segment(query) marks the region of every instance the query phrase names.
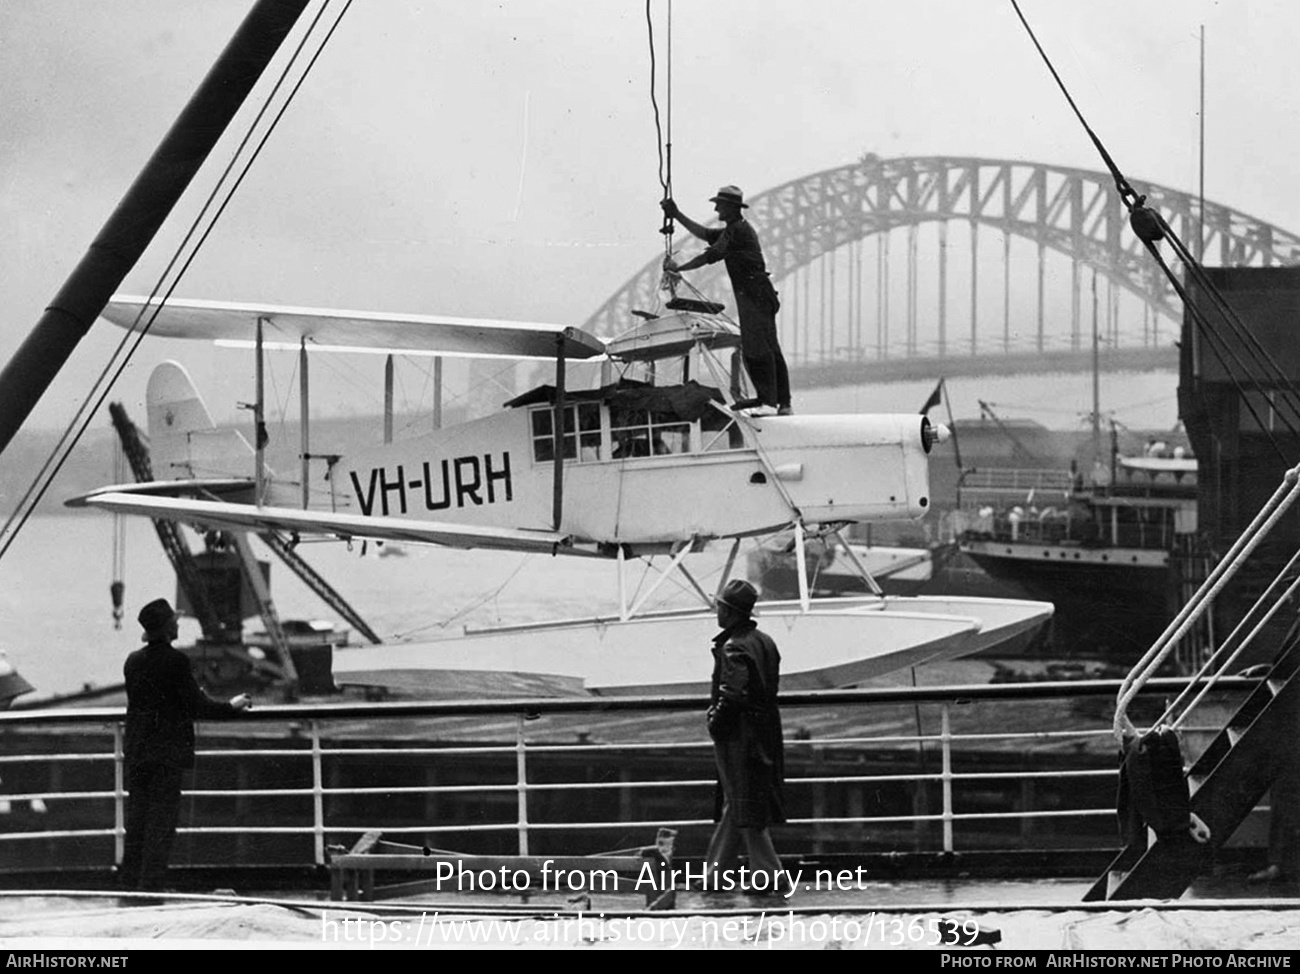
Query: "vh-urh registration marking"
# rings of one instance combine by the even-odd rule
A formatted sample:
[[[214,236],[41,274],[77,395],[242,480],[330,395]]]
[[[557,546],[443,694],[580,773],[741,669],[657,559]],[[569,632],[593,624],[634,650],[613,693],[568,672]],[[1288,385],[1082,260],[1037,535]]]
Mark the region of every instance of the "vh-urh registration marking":
[[[362,514],[366,516],[406,515],[413,506],[422,503],[425,511],[437,511],[502,502],[507,503],[513,500],[510,453],[507,449],[496,460],[492,453],[466,455],[439,461],[425,461],[420,464],[421,476],[408,480],[407,465],[397,464],[394,471],[384,465],[370,468],[365,488],[356,470],[349,471],[353,489]]]

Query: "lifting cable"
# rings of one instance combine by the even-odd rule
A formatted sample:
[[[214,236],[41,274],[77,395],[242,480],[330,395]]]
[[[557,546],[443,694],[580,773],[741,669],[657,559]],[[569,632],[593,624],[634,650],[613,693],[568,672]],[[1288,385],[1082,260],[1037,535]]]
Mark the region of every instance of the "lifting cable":
[[[351,5],[352,0],[345,0],[343,7],[320,40],[302,72],[233,181],[227,186],[227,182],[239,159],[266,115],[275,96],[297,64],[330,3],[325,0],[294,51],[203,206],[163,271],[131,328],[124,334],[51,452],[0,530],[0,559],[4,556],[42,499],[151,327],[200,250],[298,92]],[[183,261],[182,254],[197,234],[197,240]],[[207,224],[200,234],[199,229],[206,218]],[[166,283],[174,269],[175,273],[170,284]]]
[[[666,108],[664,124],[661,124],[656,88],[656,59],[653,22],[651,14],[652,0],[647,0],[645,5],[649,47],[650,75],[650,97],[654,118],[658,156],[658,179],[664,201],[673,198],[672,173],[672,0],[667,0],[666,54]],[[709,297],[679,273],[664,271],[658,291],[667,290],[675,299],[677,286],[684,286],[700,301],[710,301]],[[674,221],[665,213],[660,231],[664,238],[664,258],[671,258],[673,250]],[[738,323],[723,311],[719,315],[735,327]]]
[[[659,168],[658,178],[664,201],[673,198],[672,177],[672,135],[671,131],[672,111],[672,0],[667,0],[667,29],[666,106],[665,123],[662,127],[656,93],[656,60],[653,23],[651,15],[652,0],[646,0],[646,17],[649,46],[650,74],[650,96],[656,132]],[[664,271],[658,291],[667,290],[675,300],[677,287],[683,285],[701,301],[711,301],[706,294],[679,273]],[[674,221],[665,213],[660,231],[664,238],[664,258],[671,258],[673,250]],[[719,313],[724,320],[737,327],[737,322],[724,312]]]
[[[1130,225],[1176,291],[1200,333],[1222,365],[1242,402],[1284,463],[1290,463],[1226,359],[1231,358],[1245,378],[1262,385],[1234,348],[1218,334],[1160,254],[1157,243],[1168,238],[1176,255],[1185,266],[1188,275],[1209,298],[1215,310],[1242,345],[1264,376],[1280,387],[1284,394],[1274,406],[1276,415],[1292,435],[1300,435],[1300,430],[1277,406],[1286,405],[1300,424],[1300,392],[1228,303],[1206,274],[1204,269],[1179,238],[1158,210],[1146,205],[1146,196],[1138,194],[1122,173],[1084,117],[1028,23],[1016,0],[1011,0],[1012,6],[1039,54],[1113,178],[1121,201],[1128,210]]]
[[[672,91],[672,0],[667,0],[667,22],[666,111],[662,126],[657,98],[656,59],[653,22],[651,12],[652,0],[646,0],[645,8],[648,37],[650,72],[650,98],[655,125],[658,160],[658,179],[662,193],[662,202],[672,198],[672,135],[671,131]],[[673,219],[664,213],[660,232],[664,238],[665,259],[671,256],[675,229]],[[665,275],[665,281],[672,287],[676,284],[675,275]]]
[[[110,596],[114,629],[119,631],[122,625],[125,585],[126,543],[125,516],[115,511],[112,517],[113,529],[112,540]],[[113,483],[125,483],[127,478],[125,450],[119,437],[114,444]]]

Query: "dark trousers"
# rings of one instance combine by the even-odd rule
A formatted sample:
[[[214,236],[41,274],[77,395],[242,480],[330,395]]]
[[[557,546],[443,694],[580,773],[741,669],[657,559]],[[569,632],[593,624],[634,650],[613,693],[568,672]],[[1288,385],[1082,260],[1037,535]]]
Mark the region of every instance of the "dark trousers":
[[[754,387],[754,396],[767,405],[785,408],[791,405],[788,369],[779,342],[774,314],[747,295],[735,294],[741,334],[741,351],[746,370]]]
[[[734,776],[741,773],[746,759],[743,744],[737,739],[714,741],[716,764],[724,798],[720,817],[711,838],[706,856],[706,886],[714,883],[713,875],[719,870],[726,870],[733,866],[742,840],[747,854],[749,868],[753,871],[763,871],[774,877],[782,868],[767,827],[743,827],[737,824],[738,810],[736,796],[742,791]]]
[[[127,768],[126,837],[121,873],[122,888],[129,890],[159,890],[163,888],[178,821],[181,797],[182,770],[162,763],[148,762]]]

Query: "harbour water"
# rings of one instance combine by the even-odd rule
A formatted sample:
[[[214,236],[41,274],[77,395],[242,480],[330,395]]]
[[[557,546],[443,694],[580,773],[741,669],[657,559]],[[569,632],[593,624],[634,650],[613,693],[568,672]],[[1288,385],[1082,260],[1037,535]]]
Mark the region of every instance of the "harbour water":
[[[119,682],[125,655],[140,645],[135,612],[152,597],[175,597],[175,578],[149,521],[126,517],[124,616],[120,631],[113,628],[110,597],[113,521],[107,515],[83,514],[32,517],[0,565],[0,650],[41,695],[79,691],[87,684],[101,686]],[[463,627],[617,612],[618,602],[616,566],[603,560],[410,546],[398,549],[329,542],[301,546],[299,551],[353,606],[387,643],[407,639],[424,641],[457,635]],[[330,619],[330,609],[271,555],[272,593],[282,619]],[[699,599],[678,579],[670,579],[654,595],[651,606],[689,605]],[[692,572],[708,587],[710,574],[721,569],[725,548],[701,554]],[[182,642],[199,635],[197,623],[182,620]],[[629,566],[629,597],[634,597],[641,569]],[[707,669],[706,645],[710,632],[701,632],[701,667]],[[641,584],[649,585],[656,574],[653,568]]]

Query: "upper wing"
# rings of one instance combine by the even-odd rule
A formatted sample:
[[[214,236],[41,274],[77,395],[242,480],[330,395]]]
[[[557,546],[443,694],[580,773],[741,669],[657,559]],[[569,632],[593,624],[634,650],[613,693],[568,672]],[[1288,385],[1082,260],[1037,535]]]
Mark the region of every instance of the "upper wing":
[[[142,515],[159,519],[176,520],[208,527],[255,531],[278,530],[333,536],[343,539],[391,540],[465,548],[492,548],[537,553],[583,553],[571,548],[571,537],[560,533],[509,528],[473,527],[429,521],[369,517],[360,515],[205,500],[110,488],[68,500],[68,506],[92,506],[112,512]],[[148,490],[163,490],[163,485],[145,485]]]
[[[398,352],[410,354],[554,359],[560,341],[567,359],[587,359],[605,355],[605,346],[599,339],[578,328],[554,324],[420,315],[316,309],[194,300],[168,300],[161,308],[140,297],[116,295],[101,314],[113,323],[130,330],[139,319],[150,322],[150,334],[160,337],[198,339],[237,345],[252,344],[256,322],[263,321],[264,348],[297,350],[304,341],[308,350],[354,352]]]

